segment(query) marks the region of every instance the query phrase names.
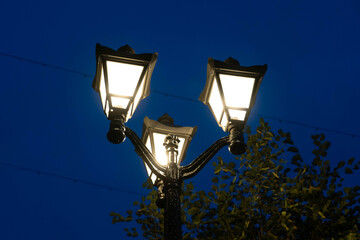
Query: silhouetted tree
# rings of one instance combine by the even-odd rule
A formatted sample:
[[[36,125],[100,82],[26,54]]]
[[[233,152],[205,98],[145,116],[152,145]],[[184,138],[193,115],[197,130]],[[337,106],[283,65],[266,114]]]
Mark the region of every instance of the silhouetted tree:
[[[290,134],[279,130],[276,134],[272,132],[268,124],[261,119],[260,124],[253,135],[248,127],[246,131],[248,136],[246,153],[232,161],[224,161],[219,157],[217,162],[213,162],[214,174],[210,191],[195,191],[192,183],[184,184],[182,200],[183,239],[314,239],[360,239],[360,203],[360,186],[345,187],[341,184],[344,180],[343,174],[350,174],[359,169],[360,162],[355,163],[353,158],[346,161],[340,161],[336,167],[331,167],[330,161],[326,157],[330,144],[323,134],[311,136],[314,146],[312,162],[304,161],[293,143]],[[113,222],[127,222],[136,221],[141,228],[124,229],[128,236],[137,237],[140,233],[147,239],[162,239],[163,229],[163,210],[158,209],[156,205],[157,192],[149,180],[144,187],[152,190],[148,196],[142,198],[140,202],[133,202],[138,209],[134,215],[132,210],[127,210],[127,218],[117,213],[110,213],[113,218]]]

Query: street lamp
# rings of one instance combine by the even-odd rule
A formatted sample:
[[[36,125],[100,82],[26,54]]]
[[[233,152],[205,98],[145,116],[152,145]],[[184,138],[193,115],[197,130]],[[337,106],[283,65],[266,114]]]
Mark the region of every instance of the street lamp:
[[[124,141],[125,137],[121,129],[124,125],[132,116],[141,99],[146,98],[149,94],[151,76],[157,60],[157,53],[151,54],[136,54],[130,46],[126,45],[120,48],[116,51],[110,48],[96,44],[96,60],[97,64],[95,77],[93,81],[93,88],[99,93],[104,113],[111,122],[109,131],[107,135],[110,142],[115,143],[120,143]]]
[[[164,141],[167,135],[172,134],[178,137],[179,141],[178,146],[178,154],[176,159],[176,164],[180,164],[184,160],[186,153],[188,147],[195,133],[196,133],[197,127],[183,127],[174,125],[174,120],[169,116],[165,113],[164,115],[160,117],[157,121],[152,120],[147,117],[144,118],[143,130],[142,137],[141,136],[142,141],[154,156],[156,160],[159,164],[163,166],[167,166],[169,162],[169,158],[167,154],[166,148],[164,148]],[[155,174],[151,171],[149,167],[145,164],[148,174],[150,178],[154,184],[157,179]]]
[[[208,105],[220,127],[225,131],[230,133],[230,142],[229,151],[237,156],[244,153],[246,148],[243,136],[243,131],[252,108],[255,102],[256,96],[262,80],[267,69],[267,65],[246,67],[240,66],[239,62],[233,58],[229,58],[223,62],[209,58],[207,69],[207,79],[205,87],[199,98],[204,104]]]
[[[140,100],[149,95],[149,88],[151,76],[157,59],[157,53],[151,54],[137,54],[127,45],[116,51],[97,44],[96,49],[97,66],[96,73],[93,83],[93,88],[99,93],[105,115],[111,120],[110,129],[107,135],[109,141],[113,143],[122,143],[127,136],[135,147],[135,151],[143,160],[150,178],[158,188],[158,206],[165,208],[164,215],[164,239],[169,240],[182,240],[181,225],[181,215],[180,202],[181,184],[183,180],[195,176],[222,147],[229,145],[229,151],[234,154],[241,154],[245,152],[245,145],[243,131],[260,85],[268,65],[247,67],[242,67],[235,59],[229,58],[225,62],[209,59],[207,71],[207,79],[205,87],[199,98],[203,103],[208,105],[219,125],[224,131],[229,132],[229,136],[220,138],[188,165],[184,166],[179,165],[185,157],[187,148],[196,131],[197,127],[182,127],[174,125],[174,121],[166,114],[155,121],[145,117],[144,121],[142,138],[140,139],[134,131],[124,125],[133,114]]]

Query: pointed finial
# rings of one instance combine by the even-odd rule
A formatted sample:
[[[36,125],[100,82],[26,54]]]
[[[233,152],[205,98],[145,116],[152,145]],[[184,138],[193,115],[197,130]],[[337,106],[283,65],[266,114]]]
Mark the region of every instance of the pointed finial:
[[[118,49],[117,52],[123,52],[133,54],[135,54],[135,52],[133,48],[132,48],[127,44],[123,46]]]
[[[230,57],[224,61],[225,63],[235,65],[240,66],[239,60],[238,62],[236,59]]]
[[[174,125],[174,121],[166,112],[163,116],[159,117],[158,122],[168,125]]]

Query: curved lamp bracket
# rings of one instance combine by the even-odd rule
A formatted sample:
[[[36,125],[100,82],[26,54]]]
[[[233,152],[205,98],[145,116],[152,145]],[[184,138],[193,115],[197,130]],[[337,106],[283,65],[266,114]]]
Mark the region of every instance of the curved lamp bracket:
[[[221,138],[220,138],[198,157],[192,162],[186,166],[181,167],[181,171],[183,179],[187,179],[192,177],[196,175],[212,158],[221,148],[230,144],[229,136]]]
[[[134,131],[129,128],[125,126],[125,133],[135,147],[135,151],[143,160],[157,177],[163,180],[165,177],[166,168],[158,164],[154,156],[149,150],[143,143]]]

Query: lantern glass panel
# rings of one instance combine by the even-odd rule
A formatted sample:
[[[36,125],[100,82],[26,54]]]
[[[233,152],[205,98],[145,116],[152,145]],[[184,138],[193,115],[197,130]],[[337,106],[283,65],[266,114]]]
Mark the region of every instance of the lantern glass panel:
[[[222,129],[226,129],[227,123],[228,125],[228,120],[226,115],[224,112],[224,114],[221,121],[221,126],[224,128]]]
[[[131,97],[134,95],[135,89],[139,81],[141,74],[143,70],[144,66],[134,65],[111,61],[107,61],[107,73],[109,89],[109,93],[118,95]]]
[[[152,172],[148,165],[145,162],[146,170],[148,175],[152,181],[154,183],[155,183],[157,176],[154,174]],[[151,145],[151,143],[149,135],[148,135],[146,143],[146,147],[151,151],[149,152],[153,152]]]
[[[143,80],[142,78],[141,84],[135,96],[132,110],[131,111],[131,115],[133,114],[139,103],[139,101],[140,101],[143,94],[145,79],[146,79],[146,75],[145,73]]]
[[[110,102],[106,101],[105,110],[106,116],[109,116],[109,103]]]
[[[148,135],[146,143],[146,147],[150,150],[151,153],[153,153],[153,149],[152,148],[150,139],[149,135]]]
[[[244,120],[246,115],[246,111],[242,110],[228,109],[230,117],[230,119],[235,120],[239,120],[243,121]]]
[[[100,96],[103,108],[104,110],[105,108],[106,96],[106,92],[105,81],[104,72],[103,68],[101,68],[100,83]]]
[[[209,100],[209,104],[211,107],[216,118],[217,122],[220,122],[221,115],[223,111],[223,105],[218,85],[216,79],[214,79],[212,88]]]
[[[153,135],[154,139],[154,146],[155,154],[154,154],[157,161],[160,165],[166,166],[167,164],[167,159],[166,150],[163,144],[166,136],[165,134],[154,133]]]
[[[111,97],[112,107],[115,108],[119,108],[126,109],[127,106],[129,102],[129,99],[118,97]]]
[[[255,79],[255,78],[244,77],[224,74],[219,74],[224,95],[226,107],[245,108],[249,108],[250,102],[252,95]]]
[[[164,142],[166,135],[167,134],[153,133],[154,141],[155,154],[153,153],[158,163],[163,166],[166,166],[168,162],[168,158],[166,153],[166,149],[164,145],[163,146]],[[179,141],[178,148],[178,159],[180,158],[185,141],[185,139],[181,137],[179,137],[180,143]]]
[[[145,164],[148,175],[153,183],[155,183],[155,182],[157,178],[157,176],[153,173],[152,173],[151,169],[146,165],[148,164]]]

